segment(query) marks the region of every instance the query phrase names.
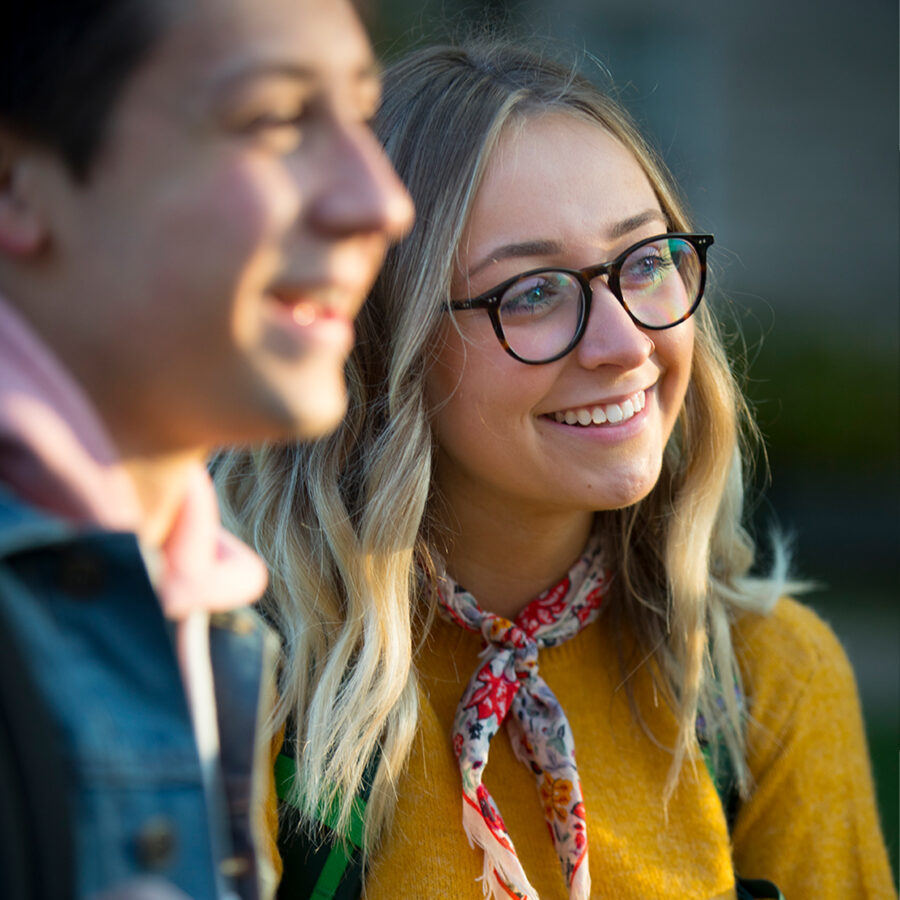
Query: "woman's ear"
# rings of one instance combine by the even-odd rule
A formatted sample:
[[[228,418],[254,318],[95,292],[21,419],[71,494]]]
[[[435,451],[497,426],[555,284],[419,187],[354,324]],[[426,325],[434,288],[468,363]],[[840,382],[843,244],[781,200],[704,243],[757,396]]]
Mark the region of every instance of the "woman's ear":
[[[0,254],[18,258],[34,255],[40,250],[46,237],[46,227],[35,182],[40,165],[37,147],[21,140],[0,127]]]

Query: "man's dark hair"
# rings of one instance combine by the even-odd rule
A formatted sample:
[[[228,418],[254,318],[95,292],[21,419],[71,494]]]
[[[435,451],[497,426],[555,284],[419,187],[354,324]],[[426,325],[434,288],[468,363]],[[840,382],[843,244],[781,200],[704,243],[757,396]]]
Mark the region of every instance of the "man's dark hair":
[[[84,179],[103,141],[110,113],[125,82],[165,30],[173,3],[165,0],[22,0],[4,13],[0,34],[0,125],[43,144],[58,152],[77,177]]]

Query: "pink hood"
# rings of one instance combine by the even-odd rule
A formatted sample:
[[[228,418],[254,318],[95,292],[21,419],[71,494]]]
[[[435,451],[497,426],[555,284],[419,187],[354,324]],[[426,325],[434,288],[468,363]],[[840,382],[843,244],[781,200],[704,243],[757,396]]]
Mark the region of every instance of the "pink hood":
[[[0,296],[0,479],[28,503],[81,525],[113,531],[139,532],[142,512],[136,491],[109,434],[84,392],[12,306]],[[174,526],[159,551],[145,550],[145,556],[158,559],[153,576],[166,617],[179,620],[195,610],[218,611],[250,603],[258,598],[266,586],[266,569],[257,555],[222,528],[213,486],[205,468],[198,463],[190,478]]]

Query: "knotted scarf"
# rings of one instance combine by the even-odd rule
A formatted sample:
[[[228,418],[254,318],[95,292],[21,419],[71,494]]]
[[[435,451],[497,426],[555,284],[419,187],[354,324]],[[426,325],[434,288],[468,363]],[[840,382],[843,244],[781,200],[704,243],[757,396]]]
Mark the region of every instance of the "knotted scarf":
[[[526,877],[498,808],[482,781],[491,740],[505,721],[514,754],[535,774],[537,787],[571,900],[589,900],[590,888],[584,802],[575,762],[573,735],[561,705],[538,672],[538,651],[569,639],[597,617],[608,579],[600,561],[596,536],[563,580],[531,601],[513,621],[482,610],[473,596],[446,576],[439,587],[442,614],[465,629],[481,633],[486,642],[481,665],[470,680],[458,706],[452,733],[453,748],[459,762],[463,792],[463,826],[470,842],[484,849],[484,882],[492,897],[540,900]]]

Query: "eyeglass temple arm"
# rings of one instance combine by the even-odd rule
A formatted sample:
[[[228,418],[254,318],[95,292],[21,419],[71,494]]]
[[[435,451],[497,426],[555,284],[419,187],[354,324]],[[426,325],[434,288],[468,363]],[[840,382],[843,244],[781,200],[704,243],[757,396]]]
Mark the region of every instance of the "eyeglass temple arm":
[[[453,300],[442,303],[442,310],[465,310],[483,308],[490,305],[489,299],[483,298],[478,298],[474,299]]]

